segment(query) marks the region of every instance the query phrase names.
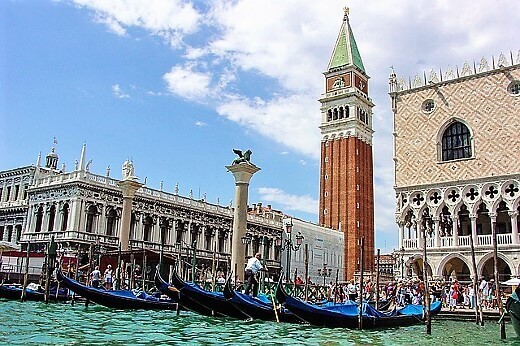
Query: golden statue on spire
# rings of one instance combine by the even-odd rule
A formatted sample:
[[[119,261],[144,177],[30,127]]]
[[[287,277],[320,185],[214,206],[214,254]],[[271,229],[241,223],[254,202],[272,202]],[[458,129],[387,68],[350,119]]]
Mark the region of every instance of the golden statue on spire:
[[[349,15],[349,7],[344,7],[344,15],[347,16]]]

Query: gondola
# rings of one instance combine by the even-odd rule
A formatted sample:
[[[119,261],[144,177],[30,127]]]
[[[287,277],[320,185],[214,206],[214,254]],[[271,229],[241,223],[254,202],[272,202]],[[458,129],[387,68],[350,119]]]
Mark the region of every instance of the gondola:
[[[302,322],[302,320],[285,308],[280,308],[275,312],[272,302],[265,301],[258,298],[254,298],[248,295],[235,291],[231,286],[230,276],[225,284],[223,293],[225,298],[238,309],[247,315],[254,319],[257,319],[271,321],[279,320],[281,322],[286,322],[293,323]]]
[[[355,329],[359,328],[359,308],[358,304],[339,304],[326,307],[321,307],[307,303],[292,297],[286,293],[282,286],[281,282],[279,282],[276,289],[276,296],[277,300],[293,313],[310,324],[321,327],[340,328],[348,328]],[[422,313],[422,306],[419,314],[415,309],[402,310],[394,310],[388,313],[384,313],[374,309],[368,304],[364,303],[362,306],[363,312],[362,316],[363,320],[362,323],[363,329],[382,329],[413,325],[423,322]],[[432,304],[431,312],[439,310],[440,302]]]
[[[102,288],[97,288],[86,286],[74,280],[63,275],[62,271],[57,269],[56,274],[57,280],[65,287],[86,299],[93,302],[110,308],[119,309],[145,309],[150,310],[154,309],[159,310],[177,310],[177,304],[169,299],[167,300],[150,296],[143,292],[135,292],[128,290],[106,290]]]
[[[509,315],[514,329],[517,337],[520,337],[520,286],[518,286],[515,291],[509,297],[506,302],[506,310]]]
[[[12,300],[20,300],[22,295],[23,288],[21,285],[13,284],[0,284],[0,298]],[[45,301],[45,294],[44,290],[40,285],[34,284],[29,284],[26,289],[26,294],[25,299],[29,301]],[[49,291],[49,301],[68,301],[72,299],[67,289],[59,289],[56,287],[52,287]],[[56,295],[56,290],[58,290],[58,295]]]
[[[169,297],[176,302],[183,308],[190,311],[203,315],[208,316],[223,316],[220,314],[216,313],[195,301],[192,300],[185,295],[180,292],[176,287],[168,283],[163,279],[158,271],[156,272],[154,280],[157,288],[161,293]]]
[[[252,318],[241,311],[225,298],[222,292],[210,292],[203,289],[195,283],[190,282],[186,282],[179,277],[177,271],[174,269],[172,277],[172,284],[180,291],[181,299],[187,298],[191,301],[199,304],[214,312],[214,314],[227,316],[239,319],[247,319]]]

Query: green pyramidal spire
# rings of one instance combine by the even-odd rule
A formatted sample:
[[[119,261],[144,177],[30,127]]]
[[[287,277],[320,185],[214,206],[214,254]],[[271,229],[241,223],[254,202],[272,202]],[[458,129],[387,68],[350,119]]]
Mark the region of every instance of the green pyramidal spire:
[[[342,25],[328,66],[328,70],[340,67],[354,66],[363,72],[366,73],[353,33],[348,20],[348,8],[346,9]]]

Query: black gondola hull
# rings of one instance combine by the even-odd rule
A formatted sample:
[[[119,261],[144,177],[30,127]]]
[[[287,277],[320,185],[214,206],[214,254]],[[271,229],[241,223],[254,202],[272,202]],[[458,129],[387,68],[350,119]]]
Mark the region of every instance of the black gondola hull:
[[[165,282],[158,272],[156,272],[155,279],[155,284],[158,290],[162,293],[169,297],[173,300],[180,304],[180,306],[187,310],[203,315],[208,316],[221,316],[220,314],[216,313],[202,305],[192,300],[184,294],[175,286]]]
[[[106,291],[86,286],[65,276],[58,270],[56,275],[59,282],[65,287],[86,299],[100,305],[115,309],[135,309],[158,310],[177,310],[177,304],[169,301],[161,301],[149,300],[129,295],[125,296],[119,294],[123,290],[117,291]]]
[[[206,291],[195,284],[187,283],[180,278],[174,269],[172,277],[172,283],[180,292],[181,297],[185,297],[190,300],[203,306],[217,314],[239,319],[247,319],[252,317],[245,314],[224,298],[223,294],[220,294]]]
[[[20,300],[22,293],[22,287],[13,286],[7,285],[0,285],[0,298],[12,300]],[[38,292],[33,290],[27,289],[25,299],[29,301],[45,301],[45,294],[42,292]],[[68,301],[72,299],[69,295],[60,294],[56,297],[56,293],[51,291],[49,295],[49,301]]]
[[[252,302],[246,297],[232,289],[230,279],[228,279],[224,287],[224,297],[246,315],[250,316],[251,318],[269,321],[277,321],[277,317],[280,322],[297,323],[304,322],[291,312],[285,309],[279,309],[275,312],[273,305],[265,303],[266,304]]]
[[[346,328],[355,329],[359,328],[359,317],[346,315],[336,311],[324,309],[314,305],[303,302],[288,295],[279,282],[276,292],[276,298],[281,303],[290,311],[303,320],[315,326],[335,328]],[[379,317],[363,316],[363,329],[380,329],[413,325],[424,322],[416,316],[399,315],[401,316]]]

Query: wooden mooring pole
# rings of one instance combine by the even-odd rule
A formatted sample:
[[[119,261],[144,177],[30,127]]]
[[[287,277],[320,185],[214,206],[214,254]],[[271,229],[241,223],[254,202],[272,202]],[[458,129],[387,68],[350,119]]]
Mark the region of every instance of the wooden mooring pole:
[[[480,305],[479,292],[478,279],[475,252],[474,240],[473,235],[477,234],[472,231],[472,235],[470,236],[470,247],[471,255],[472,269],[474,274],[472,280],[474,296],[474,302],[471,302],[471,305],[476,305],[474,306],[475,312],[475,324],[484,326],[483,315]],[[473,229],[473,222],[476,222],[476,216],[473,216],[475,220],[471,219],[472,225]],[[480,314],[479,312],[480,309]]]
[[[360,241],[360,275],[359,296],[359,307],[358,326],[359,330],[363,330],[363,308],[364,276],[364,236],[361,236]]]
[[[378,310],[379,308],[380,288],[379,289],[380,273],[380,249],[377,249],[376,266],[377,266],[376,277],[376,288],[375,305],[375,309]]]
[[[304,245],[304,255],[305,275],[305,284],[304,289],[305,291],[304,295],[306,303],[308,300],[308,291],[309,271],[309,266],[308,249],[308,245],[306,242]]]
[[[430,306],[431,308],[430,299],[430,293],[428,277],[428,268],[429,266],[427,262],[427,247],[426,230],[426,226],[421,224],[423,241],[423,274],[424,288],[425,310],[424,314],[426,325],[426,334],[431,335],[431,321]]]
[[[498,251],[496,229],[496,216],[491,216],[490,214],[491,218],[492,242],[493,248],[494,268],[495,291],[494,295],[498,305],[500,315],[501,315],[499,326],[500,326],[500,336],[502,340],[506,339],[505,322],[503,316],[504,312],[504,308],[502,302],[500,290],[500,285],[498,267]]]
[[[26,259],[24,275],[24,279],[22,292],[21,297],[21,301],[26,301],[26,291],[28,283],[29,264],[30,258],[30,242],[27,243]]]

